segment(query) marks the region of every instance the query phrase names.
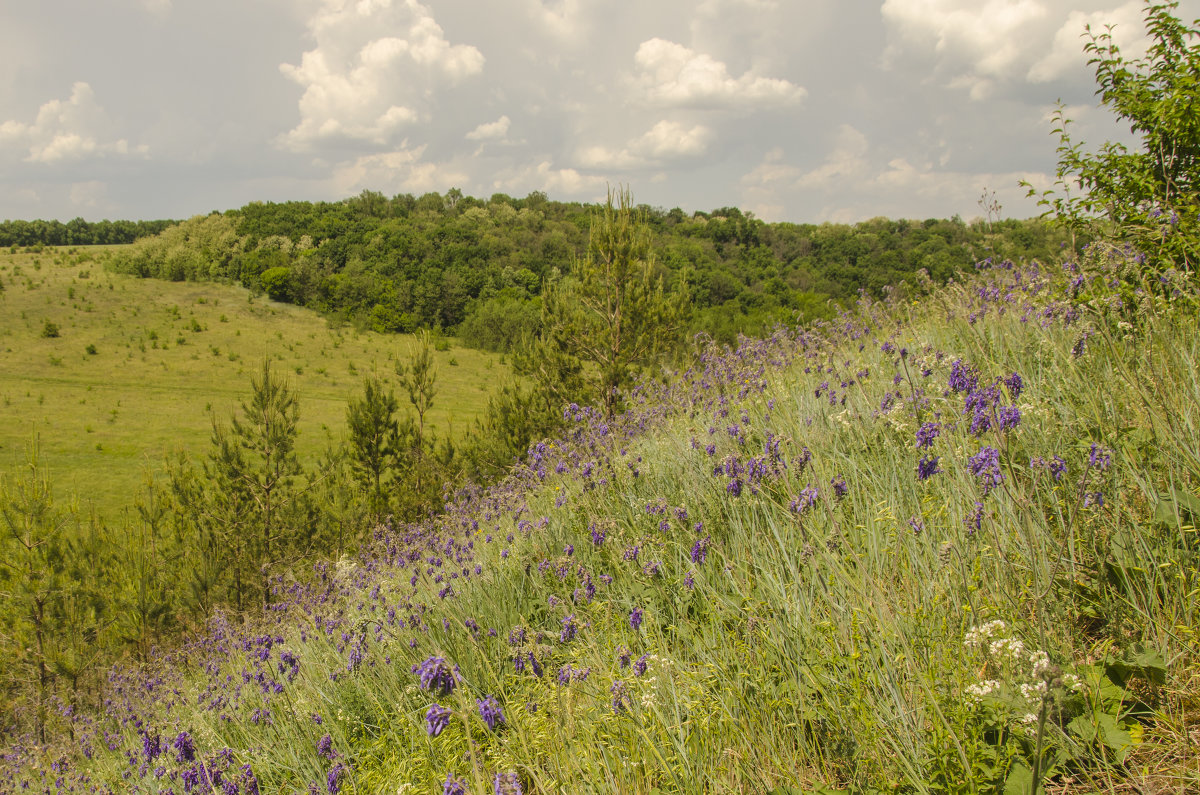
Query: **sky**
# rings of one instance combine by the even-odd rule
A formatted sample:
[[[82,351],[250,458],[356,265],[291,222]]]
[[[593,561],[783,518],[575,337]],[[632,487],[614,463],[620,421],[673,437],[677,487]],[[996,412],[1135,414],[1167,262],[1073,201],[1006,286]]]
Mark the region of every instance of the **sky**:
[[[1057,161],[1050,114],[1063,102],[1075,137],[1092,145],[1128,135],[1098,103],[1083,47],[1085,25],[1114,25],[1113,36],[1129,56],[1146,51],[1140,0],[349,0],[0,0],[0,219],[182,218],[257,201],[338,200],[369,190],[391,195],[457,189],[478,197],[544,191],[552,200],[602,200],[609,186],[628,186],[639,203],[691,211],[737,206],[767,221],[852,222],[879,216],[917,218],[982,217],[984,196],[999,203],[1001,217],[1027,218],[1040,212],[1019,181],[1049,188]],[[1179,17],[1200,17],[1200,0],[1182,0]]]

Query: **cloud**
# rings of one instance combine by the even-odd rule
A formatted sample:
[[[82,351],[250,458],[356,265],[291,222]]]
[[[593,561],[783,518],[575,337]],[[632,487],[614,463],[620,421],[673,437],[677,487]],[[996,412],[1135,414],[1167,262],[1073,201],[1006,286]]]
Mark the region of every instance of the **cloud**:
[[[400,147],[392,151],[361,156],[334,169],[331,182],[338,195],[351,195],[365,188],[391,193],[408,192],[416,194],[446,190],[453,186],[467,183],[469,175],[450,164],[424,161],[425,145],[409,148],[406,140]]]
[[[1106,25],[1115,26],[1112,32],[1113,38],[1126,58],[1140,58],[1146,54],[1148,42],[1142,20],[1141,3],[1131,0],[1123,5],[1110,11],[1099,11],[1088,14],[1080,11],[1072,11],[1056,33],[1049,52],[1031,65],[1026,78],[1035,83],[1049,82],[1083,66],[1085,62],[1082,51],[1085,27],[1090,25],[1093,33],[1102,34]]]
[[[797,186],[804,188],[827,187],[840,180],[847,181],[859,179],[867,169],[866,156],[869,148],[866,136],[850,125],[844,124],[838,128],[836,138],[837,142],[822,165],[800,176],[796,182]]]
[[[1022,178],[1036,185],[1049,183],[1048,175],[1035,171],[992,171],[974,172],[951,169],[902,152],[880,150],[894,146],[893,142],[871,145],[865,135],[849,125],[840,125],[835,143],[816,168],[802,168],[788,162],[782,148],[771,149],[740,181],[742,203],[766,220],[779,219],[783,209],[804,201],[817,207],[815,221],[851,222],[874,216],[898,218],[946,217],[946,206],[955,207],[964,216],[978,214],[978,199],[984,189],[992,190],[1004,207],[1023,215],[1025,189],[1017,185]]]
[[[625,170],[656,166],[668,161],[693,158],[704,154],[714,137],[714,131],[703,125],[688,126],[675,121],[661,120],[645,133],[618,150],[600,146],[587,147],[581,151],[578,158],[581,165],[591,168]]]
[[[94,180],[85,182],[71,183],[69,191],[69,199],[72,205],[82,208],[91,209],[107,209],[112,206],[109,200],[107,185],[103,182]]]
[[[495,190],[512,193],[518,195],[536,190],[540,190],[552,196],[586,197],[591,198],[602,195],[610,181],[606,177],[583,174],[573,168],[555,168],[550,160],[543,160],[534,165],[516,170],[494,181],[492,186]]]
[[[160,16],[165,16],[171,10],[172,4],[172,0],[141,0],[142,7],[149,13]]]
[[[726,64],[704,53],[698,53],[680,44],[660,38],[653,38],[642,42],[635,55],[635,63],[640,71],[637,82],[646,100],[655,104],[677,107],[716,108],[771,104],[787,104],[799,102],[806,94],[805,89],[786,80],[755,75],[752,69],[736,79],[730,75]]]
[[[940,68],[954,75],[950,82],[951,87],[966,88],[974,100],[988,96],[995,81],[1008,78],[1024,71],[1031,49],[1038,46],[1038,33],[1049,10],[1037,0],[886,0],[880,11],[893,39],[884,55],[884,63],[891,64],[908,50],[934,54]]]
[[[987,99],[1000,84],[1021,82],[1044,83],[1069,77],[1073,70],[1081,73],[1087,59],[1082,51],[1084,28],[1090,24],[1094,33],[1103,32],[1105,25],[1115,25],[1114,38],[1125,57],[1140,57],[1146,53],[1148,42],[1142,22],[1142,4],[1137,0],[1128,0],[1116,8],[1085,11],[1075,9],[1076,2],[1058,0],[885,0],[880,11],[888,32],[889,43],[882,58],[885,66],[896,68],[902,60],[933,60],[933,72],[946,86],[966,90],[973,100]]]
[[[317,45],[303,54],[299,65],[280,64],[282,74],[305,89],[299,101],[300,123],[277,140],[282,147],[304,152],[320,141],[355,141],[378,145],[390,144],[402,130],[426,116],[417,106],[426,106],[439,80],[454,83],[481,73],[485,58],[475,46],[450,43],[428,9],[415,0],[325,0],[319,12],[309,20],[308,28]]]
[[[146,154],[146,146],[130,147],[126,139],[104,140],[104,134],[109,125],[104,111],[96,101],[90,85],[85,82],[75,82],[68,100],[52,100],[41,105],[34,121],[27,123],[11,120],[0,123],[0,149],[11,147],[26,150],[26,162],[48,164],[67,163],[93,157],[134,153]]]
[[[465,139],[478,141],[504,139],[507,134],[511,121],[507,115],[503,115],[494,122],[485,123],[481,124],[465,135]]]

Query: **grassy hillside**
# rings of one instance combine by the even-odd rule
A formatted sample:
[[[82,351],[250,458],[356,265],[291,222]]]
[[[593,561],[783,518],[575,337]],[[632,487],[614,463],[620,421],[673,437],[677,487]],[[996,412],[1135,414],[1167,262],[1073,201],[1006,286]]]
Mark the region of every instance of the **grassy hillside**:
[[[0,253],[0,400],[6,420],[0,427],[0,472],[11,472],[26,461],[26,449],[35,431],[41,441],[42,455],[61,498],[74,492],[110,520],[129,503],[147,471],[158,471],[168,451],[207,452],[211,428],[210,411],[224,421],[248,393],[250,376],[268,355],[290,379],[300,397],[299,451],[306,462],[314,462],[329,441],[343,438],[347,398],[361,390],[362,376],[373,369],[391,378],[397,361],[408,361],[413,337],[332,327],[316,313],[288,304],[277,304],[239,287],[141,279],[107,272],[103,263],[120,246],[100,249],[48,249],[41,253]],[[454,346],[436,353],[437,393],[429,421],[440,435],[463,433],[485,409],[490,391],[506,371],[496,355]]]
[[[866,303],[834,323],[711,352],[692,370],[639,391],[635,411],[613,423],[581,408],[566,438],[536,448],[512,478],[487,492],[463,495],[457,507],[433,524],[383,529],[360,557],[317,569],[288,592],[289,605],[245,626],[216,616],[207,634],[144,670],[118,670],[94,717],[62,717],[75,739],[49,749],[25,746],[8,756],[0,787],[64,788],[153,792],[830,792],[1178,792],[1200,788],[1195,751],[1200,724],[1200,550],[1195,529],[1200,510],[1200,339],[1196,281],[1174,274],[1144,285],[1125,256],[1099,248],[1082,264],[997,268],[919,302]]]

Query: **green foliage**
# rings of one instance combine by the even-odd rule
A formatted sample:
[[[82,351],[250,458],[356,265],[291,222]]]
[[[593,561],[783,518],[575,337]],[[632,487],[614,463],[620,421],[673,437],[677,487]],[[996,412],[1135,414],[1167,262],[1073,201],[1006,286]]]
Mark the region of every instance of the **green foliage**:
[[[41,336],[44,338],[58,338],[60,335],[60,331],[59,327],[56,323],[47,320],[43,325]]]
[[[430,443],[425,424],[426,415],[432,407],[436,391],[436,369],[433,363],[433,345],[429,331],[422,330],[417,336],[417,344],[407,363],[401,362],[396,363],[396,375],[417,416],[410,451],[412,462],[410,469],[411,486],[417,498],[416,502],[421,503],[429,490],[438,486],[438,477],[426,465]]]
[[[370,509],[378,522],[389,513],[389,496],[403,444],[395,415],[399,405],[393,391],[385,386],[378,377],[368,376],[363,379],[363,393],[352,399],[347,408],[347,419],[350,466],[359,485],[368,495]]]
[[[39,461],[39,448],[36,436],[28,449],[28,461],[24,475],[12,483],[0,479],[0,586],[4,609],[0,611],[0,638],[7,674],[0,683],[6,688],[15,688],[19,697],[31,694],[34,702],[35,730],[40,742],[45,742],[50,706],[49,700],[54,692],[54,666],[56,647],[65,627],[56,620],[71,583],[70,541],[67,532],[67,517],[56,507],[48,478]]]
[[[131,221],[127,220],[88,222],[81,218],[76,218],[65,224],[57,220],[7,220],[0,223],[0,247],[8,247],[14,255],[19,247],[129,244],[138,239],[158,234],[176,222],[168,220],[142,221]]]
[[[619,390],[629,384],[637,367],[651,365],[677,345],[687,320],[688,300],[686,289],[679,289],[672,295],[665,294],[662,274],[656,274],[649,227],[642,213],[634,207],[629,190],[622,190],[608,196],[607,203],[594,215],[587,256],[573,263],[570,276],[548,287],[543,298],[543,339],[559,351],[585,363],[592,393],[598,396],[610,416],[614,414],[620,402]]]
[[[262,272],[259,278],[262,289],[274,301],[288,301],[291,297],[291,289],[290,282],[291,270],[287,267],[274,267]]]
[[[270,576],[281,564],[308,552],[305,524],[296,520],[305,514],[305,477],[295,453],[298,412],[297,398],[287,382],[272,372],[269,358],[264,360],[259,374],[251,377],[251,398],[241,404],[241,416],[233,415],[228,426],[213,417],[211,451],[200,470],[180,459],[168,473],[176,508],[176,520],[187,545],[202,563],[195,571],[192,584],[194,605],[203,616],[221,599],[222,590],[228,588],[233,606],[240,611],[253,605],[252,593],[257,591],[259,605],[271,603]]]
[[[1101,105],[1115,114],[1139,138],[1139,151],[1131,151],[1122,143],[1107,142],[1095,153],[1084,152],[1083,143],[1072,139],[1064,108],[1060,105],[1054,117],[1054,132],[1059,138],[1056,188],[1038,194],[1027,182],[1029,193],[1069,228],[1093,233],[1113,231],[1118,240],[1133,243],[1158,271],[1173,267],[1193,268],[1200,257],[1200,46],[1195,41],[1200,29],[1185,24],[1172,14],[1178,2],[1156,3],[1146,0],[1145,23],[1152,42],[1145,58],[1129,59],[1121,53],[1108,29],[1097,33],[1088,28],[1089,41],[1083,46],[1095,71]]]

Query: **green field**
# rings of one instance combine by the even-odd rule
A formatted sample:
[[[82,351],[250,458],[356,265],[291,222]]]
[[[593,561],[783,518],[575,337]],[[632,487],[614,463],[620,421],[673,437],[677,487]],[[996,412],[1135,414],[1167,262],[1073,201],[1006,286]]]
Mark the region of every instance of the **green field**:
[[[0,252],[0,394],[4,420],[0,427],[0,472],[10,474],[27,460],[27,449],[35,433],[59,500],[75,495],[83,512],[94,507],[101,517],[115,521],[139,489],[147,473],[161,473],[165,455],[178,450],[202,457],[208,450],[212,414],[226,421],[249,391],[250,376],[268,355],[296,389],[300,403],[299,453],[307,465],[313,464],[328,444],[344,438],[346,401],[360,389],[363,375],[373,371],[393,382],[395,362],[408,360],[415,338],[337,327],[312,311],[272,301],[235,286],[140,279],[108,272],[103,264],[114,248],[47,249],[40,253]],[[428,420],[439,436],[463,436],[486,408],[489,393],[508,371],[499,356],[453,345],[436,353],[437,395]],[[58,336],[47,336],[47,323],[56,325]]]

